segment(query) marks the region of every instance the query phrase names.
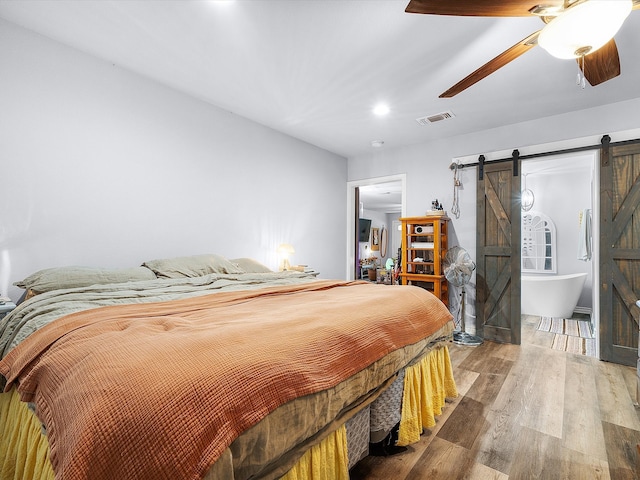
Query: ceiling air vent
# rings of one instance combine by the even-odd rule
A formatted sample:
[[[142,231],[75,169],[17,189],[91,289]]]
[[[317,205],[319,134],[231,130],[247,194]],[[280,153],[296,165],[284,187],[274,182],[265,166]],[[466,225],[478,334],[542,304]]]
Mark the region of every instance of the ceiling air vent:
[[[451,118],[455,116],[451,111],[447,111],[428,116],[417,118],[416,121],[421,125],[426,125],[444,120]]]

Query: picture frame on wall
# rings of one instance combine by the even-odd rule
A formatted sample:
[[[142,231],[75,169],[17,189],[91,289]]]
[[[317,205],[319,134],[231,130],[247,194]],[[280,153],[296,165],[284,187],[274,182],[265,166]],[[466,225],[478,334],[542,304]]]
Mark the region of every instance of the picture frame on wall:
[[[378,228],[372,228],[371,231],[371,250],[374,251],[378,251],[380,247],[379,248],[380,243],[379,230]]]

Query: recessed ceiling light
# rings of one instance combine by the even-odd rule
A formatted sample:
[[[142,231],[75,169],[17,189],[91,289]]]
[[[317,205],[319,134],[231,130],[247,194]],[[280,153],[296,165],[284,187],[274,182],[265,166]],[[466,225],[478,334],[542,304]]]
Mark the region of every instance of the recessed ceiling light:
[[[374,114],[378,115],[379,116],[383,116],[389,113],[390,109],[389,108],[386,104],[377,104],[379,105],[375,106],[373,110]]]
[[[375,148],[379,148],[383,146],[384,142],[385,141],[379,140],[375,140],[371,142],[371,146]]]

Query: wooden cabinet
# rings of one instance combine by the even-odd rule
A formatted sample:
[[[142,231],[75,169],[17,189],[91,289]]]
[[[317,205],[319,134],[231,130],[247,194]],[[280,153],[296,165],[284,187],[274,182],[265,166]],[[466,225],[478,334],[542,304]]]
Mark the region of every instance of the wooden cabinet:
[[[403,285],[417,285],[430,291],[448,306],[448,286],[443,269],[443,260],[447,250],[448,240],[448,226],[449,218],[445,216],[426,216],[400,218],[402,228],[401,269],[400,279]]]

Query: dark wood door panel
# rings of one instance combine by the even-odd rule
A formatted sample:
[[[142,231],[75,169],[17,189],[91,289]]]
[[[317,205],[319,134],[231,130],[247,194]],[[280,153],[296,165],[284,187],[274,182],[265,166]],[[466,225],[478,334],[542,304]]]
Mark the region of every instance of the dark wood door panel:
[[[512,175],[511,168],[507,168],[492,172],[485,170],[484,193],[487,205],[485,219],[485,246],[496,246],[511,247],[511,224],[509,210],[512,195],[511,188]]]
[[[640,144],[634,143],[610,148],[605,142],[601,151],[600,190],[601,194],[600,261],[601,286],[600,293],[600,355],[602,360],[628,365],[636,365],[638,357],[638,317],[640,313],[635,303],[640,297]]]
[[[478,222],[477,249],[476,298],[476,327],[477,333],[487,339],[504,343],[520,343],[520,211],[519,198],[520,178],[514,175],[513,166],[510,162],[483,166],[482,178],[478,178],[477,216]]]

